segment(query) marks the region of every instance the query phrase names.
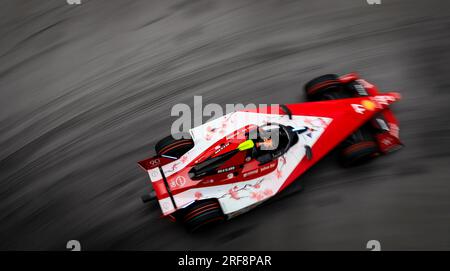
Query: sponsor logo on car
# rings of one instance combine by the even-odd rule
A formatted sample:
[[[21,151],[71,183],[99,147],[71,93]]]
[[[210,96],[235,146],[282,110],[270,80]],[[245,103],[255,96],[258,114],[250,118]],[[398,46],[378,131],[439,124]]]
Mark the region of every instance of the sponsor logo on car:
[[[230,167],[217,170],[217,173],[223,173],[231,171],[235,169],[235,166],[232,166]]]
[[[377,104],[375,105],[379,108],[384,108],[382,107],[388,105],[392,102],[396,101],[396,98],[392,96],[386,95],[379,95],[381,96],[377,96],[371,97],[371,100]]]
[[[243,176],[245,178],[249,176],[257,174],[259,171],[258,167],[257,169],[244,173]]]
[[[275,167],[276,163],[272,163],[266,166],[261,167],[261,172],[271,169]]]
[[[359,114],[363,114],[367,111],[366,110],[372,111],[375,110],[376,106],[376,105],[373,101],[369,100],[364,100],[359,104],[351,104],[352,107],[355,112]]]
[[[228,142],[219,146],[216,146],[219,148],[213,153],[216,154],[217,154],[223,150],[231,144]]]

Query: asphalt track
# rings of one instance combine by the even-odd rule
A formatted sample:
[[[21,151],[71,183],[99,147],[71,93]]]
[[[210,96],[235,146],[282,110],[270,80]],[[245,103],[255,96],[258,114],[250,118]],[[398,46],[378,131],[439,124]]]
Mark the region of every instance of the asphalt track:
[[[272,0],[215,1],[201,0],[169,1],[82,0],[83,4],[70,6],[63,0],[30,1],[20,0],[1,0],[0,5],[0,250],[65,250],[67,240],[80,240],[83,250],[250,250],[365,250],[367,240],[379,240],[383,250],[450,250],[450,2],[445,0],[383,0],[381,5],[371,6],[364,0]],[[340,168],[332,155],[315,166],[292,187],[266,205],[207,232],[190,235],[178,226],[160,218],[159,207],[143,205],[138,197],[148,189],[147,175],[137,167],[136,162],[153,154],[153,143],[167,134],[175,118],[170,116],[171,107],[177,103],[193,104],[193,95],[202,95],[204,103],[289,103],[303,100],[302,86],[307,80],[325,73],[345,73],[356,71],[385,90],[402,92],[404,99],[393,107],[401,123],[401,135],[406,146],[403,150],[367,165],[349,170]]]

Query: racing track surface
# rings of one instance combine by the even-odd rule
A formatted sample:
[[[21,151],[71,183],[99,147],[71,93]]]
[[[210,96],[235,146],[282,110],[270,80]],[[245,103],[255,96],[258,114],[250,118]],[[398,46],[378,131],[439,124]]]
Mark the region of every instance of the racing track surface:
[[[365,0],[224,0],[218,1],[198,0],[168,1],[83,0],[83,5],[68,6],[64,0],[31,1],[19,0],[1,0],[0,6],[0,249],[65,250],[67,240],[80,240],[83,249],[180,250],[365,250],[367,240],[378,239],[385,250],[414,249],[450,249],[450,2],[445,0],[384,0],[379,6],[369,6]],[[406,146],[403,150],[364,166],[350,170],[339,168],[333,156],[329,156],[301,178],[300,182],[266,205],[212,230],[191,236],[180,227],[159,218],[159,207],[142,205],[139,196],[148,189],[148,178],[135,162],[153,154],[153,143],[167,134],[175,117],[170,116],[171,107],[177,103],[193,104],[193,95],[202,95],[204,103],[288,103],[303,101],[302,85],[308,80],[324,73],[345,73],[356,71],[385,90],[399,90],[405,98],[393,107],[401,123],[401,135]]]

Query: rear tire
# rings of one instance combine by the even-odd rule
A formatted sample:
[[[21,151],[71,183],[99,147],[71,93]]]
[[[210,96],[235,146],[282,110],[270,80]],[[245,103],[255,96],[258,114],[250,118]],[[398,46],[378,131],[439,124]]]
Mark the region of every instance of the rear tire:
[[[184,139],[186,138],[179,139],[175,139],[170,135],[160,140],[155,146],[155,150],[158,155],[164,155],[171,156],[177,158],[179,158],[188,151],[193,148],[194,144],[193,140],[191,139]]]
[[[310,81],[306,84],[304,88],[306,93],[307,99],[310,101],[319,101],[324,100],[337,99],[341,98],[340,93],[344,85],[339,81],[339,76],[335,74],[327,74],[316,78]]]
[[[208,200],[197,201],[193,203],[184,209],[182,209],[178,219],[182,222],[189,232],[193,232],[222,222],[226,219],[224,214],[217,199],[206,199]]]

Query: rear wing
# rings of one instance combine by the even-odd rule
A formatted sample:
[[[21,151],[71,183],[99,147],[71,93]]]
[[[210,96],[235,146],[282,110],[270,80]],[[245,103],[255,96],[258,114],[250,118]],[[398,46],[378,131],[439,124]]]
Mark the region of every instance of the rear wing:
[[[141,167],[143,169],[146,171],[159,167],[161,167],[174,161],[175,159],[167,157],[168,156],[160,156],[158,155],[138,162],[138,163]]]
[[[177,206],[168,182],[163,170],[161,167],[174,161],[174,159],[158,155],[138,162],[138,163],[149,175],[155,193],[164,215],[168,215],[177,209]]]

